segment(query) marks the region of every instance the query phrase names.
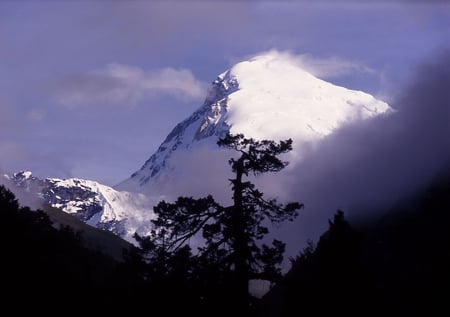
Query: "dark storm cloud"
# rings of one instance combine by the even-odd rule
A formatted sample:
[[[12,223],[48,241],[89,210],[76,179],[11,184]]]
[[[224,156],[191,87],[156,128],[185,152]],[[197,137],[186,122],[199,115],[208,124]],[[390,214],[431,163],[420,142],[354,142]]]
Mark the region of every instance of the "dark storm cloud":
[[[290,169],[288,175],[296,175],[286,182],[280,181],[285,186],[282,190],[284,199],[292,199],[302,201],[306,207],[296,222],[281,231],[287,241],[291,242],[291,251],[300,249],[307,238],[315,239],[326,229],[327,223],[326,219],[331,218],[338,208],[343,209],[352,220],[373,216],[374,211],[389,207],[423,189],[445,169],[450,167],[450,71],[450,52],[447,50],[429,63],[418,67],[414,80],[400,93],[391,105],[396,111],[392,114],[380,117],[341,129],[322,142],[298,164]]]
[[[401,88],[391,103],[394,110],[390,113],[341,128],[318,143],[304,150],[302,161],[290,165],[280,173],[263,175],[254,180],[267,197],[277,197],[280,202],[297,201],[304,203],[305,207],[295,222],[283,225],[270,231],[288,243],[288,255],[293,256],[304,247],[307,239],[317,239],[319,235],[327,229],[327,220],[332,218],[337,209],[342,209],[351,221],[356,222],[378,215],[379,210],[384,210],[424,189],[444,170],[450,167],[450,67],[450,55],[448,50],[431,59],[429,63],[417,67],[414,78]],[[207,147],[194,151],[188,151],[174,156],[171,162],[175,166],[185,166],[185,169],[176,171],[180,180],[168,189],[158,188],[174,195],[167,200],[174,200],[178,195],[200,197],[211,193],[220,203],[229,204],[232,193],[227,180],[233,178],[226,160],[234,153],[225,154]]]

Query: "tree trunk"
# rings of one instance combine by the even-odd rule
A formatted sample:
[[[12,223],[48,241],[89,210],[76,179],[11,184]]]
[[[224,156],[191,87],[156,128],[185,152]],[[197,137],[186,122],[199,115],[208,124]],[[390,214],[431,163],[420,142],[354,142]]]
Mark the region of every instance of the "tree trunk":
[[[248,256],[248,242],[246,238],[245,225],[245,211],[243,207],[243,186],[242,182],[243,170],[243,158],[240,158],[237,163],[236,170],[236,177],[233,183],[233,198],[234,202],[232,218],[233,234],[234,243],[233,246],[235,273],[235,288],[236,304],[240,312],[245,312],[248,308],[249,299],[248,286],[249,279]]]

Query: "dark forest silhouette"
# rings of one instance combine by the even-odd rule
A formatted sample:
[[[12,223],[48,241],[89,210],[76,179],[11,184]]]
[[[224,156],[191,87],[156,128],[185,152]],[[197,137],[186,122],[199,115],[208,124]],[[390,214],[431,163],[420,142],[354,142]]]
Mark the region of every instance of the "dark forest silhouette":
[[[347,316],[441,316],[450,314],[447,296],[450,291],[450,175],[446,174],[438,179],[427,191],[385,212],[383,217],[375,219],[355,230],[345,219],[342,211],[337,212],[327,231],[321,237],[316,246],[311,243],[292,261],[292,268],[276,286],[264,297],[258,316],[308,316],[328,314]]]
[[[253,157],[271,158],[269,165],[252,165],[251,160],[229,160],[236,177],[232,180],[233,206],[223,208],[210,197],[198,199],[180,198],[174,203],[162,202],[154,209],[159,217],[154,221],[160,228],[150,237],[136,237],[141,244],[140,248],[128,247],[121,260],[88,247],[82,233],[67,226],[54,225],[45,212],[20,206],[13,193],[0,185],[0,208],[2,253],[1,282],[2,295],[0,301],[4,309],[11,308],[18,313],[31,307],[34,312],[65,311],[76,312],[95,311],[103,314],[124,312],[163,312],[170,315],[181,310],[185,314],[203,316],[236,314],[246,310],[246,315],[267,316],[309,316],[330,313],[335,315],[360,316],[396,315],[401,316],[449,315],[447,296],[450,292],[450,175],[444,175],[427,190],[389,210],[379,213],[384,215],[354,229],[345,218],[343,211],[338,211],[315,247],[311,242],[292,262],[292,269],[282,277],[277,265],[281,260],[283,245],[281,241],[265,248],[259,241],[267,232],[259,215],[265,212],[269,220],[285,220],[295,216],[299,204],[284,206],[273,200],[261,200],[263,196],[251,183],[239,178],[253,172],[277,171],[286,164],[271,157],[289,149],[289,143],[257,143],[253,140],[237,136],[224,141],[224,145],[239,151],[241,156],[257,152]],[[250,298],[247,291],[243,294],[243,277],[236,272],[240,255],[245,259],[244,268],[246,288],[248,279],[258,277],[276,281],[275,285],[262,299]],[[205,243],[200,252],[192,252],[188,244],[181,243],[184,235],[194,235],[202,232]],[[240,232],[234,231],[236,205],[243,210],[246,218]],[[244,234],[247,250],[235,253],[239,234]],[[268,146],[272,155],[265,156],[264,146]],[[204,222],[205,213],[214,215]]]

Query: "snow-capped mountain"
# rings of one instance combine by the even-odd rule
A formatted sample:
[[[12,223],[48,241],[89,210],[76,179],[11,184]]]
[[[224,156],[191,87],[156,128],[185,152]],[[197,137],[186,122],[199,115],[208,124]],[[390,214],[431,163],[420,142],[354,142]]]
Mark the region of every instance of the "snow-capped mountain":
[[[152,216],[150,200],[144,195],[126,192],[120,192],[94,181],[74,178],[68,179],[49,178],[43,179],[39,179],[33,176],[31,172],[27,171],[23,171],[10,176],[4,175],[9,184],[14,186],[33,195],[52,206],[60,209],[67,213],[71,214],[90,225],[103,229],[108,230],[130,241],[132,236],[136,231],[142,234],[148,233],[149,225],[149,221]]]
[[[315,77],[306,71],[294,61],[275,51],[237,64],[221,74],[214,80],[202,106],[185,120],[176,125],[157,150],[140,169],[129,178],[113,188],[92,181],[80,179],[38,179],[29,172],[16,173],[8,179],[17,187],[36,194],[47,203],[77,217],[90,225],[109,230],[131,242],[134,232],[144,234],[149,230],[150,220],[153,216],[152,208],[163,198],[175,198],[180,195],[186,195],[186,190],[200,194],[192,188],[199,185],[201,194],[214,194],[212,183],[222,180],[226,183],[217,183],[218,192],[222,192],[227,183],[227,177],[218,176],[220,168],[228,169],[227,162],[230,155],[217,147],[217,140],[229,132],[233,134],[242,133],[247,137],[258,139],[282,140],[292,138],[294,149],[286,158],[292,165],[302,160],[302,152],[305,147],[310,147],[340,127],[389,112],[391,108],[385,103],[364,92],[351,90],[337,86]]]
[[[330,134],[336,129],[350,123],[373,117],[389,111],[391,108],[385,103],[364,92],[351,90],[337,86],[315,77],[303,69],[293,61],[276,52],[272,52],[237,64],[229,70],[221,73],[213,83],[203,105],[188,118],[176,126],[157,150],[138,171],[132,174],[130,178],[117,185],[117,189],[134,190],[148,192],[169,182],[177,183],[177,175],[190,168],[179,159],[173,159],[178,154],[192,152],[201,148],[217,149],[216,142],[229,131],[234,134],[242,133],[248,138],[277,140],[292,138],[294,142],[294,149],[289,155],[288,159],[292,164],[301,159],[303,145],[311,144]]]

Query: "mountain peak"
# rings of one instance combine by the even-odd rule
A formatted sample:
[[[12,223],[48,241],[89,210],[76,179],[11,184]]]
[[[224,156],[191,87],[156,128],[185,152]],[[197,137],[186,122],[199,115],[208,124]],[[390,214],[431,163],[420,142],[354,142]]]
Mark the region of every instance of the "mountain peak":
[[[317,137],[324,137],[343,124],[370,117],[387,111],[390,107],[385,103],[377,100],[371,95],[337,86],[315,77],[306,71],[295,61],[280,53],[270,53],[259,56],[249,61],[239,63],[230,70],[230,76],[236,79],[239,85],[239,90],[230,96],[229,111],[229,116],[234,118],[230,128],[232,133],[243,133],[258,139],[270,138],[275,139],[283,139],[292,137],[298,140],[308,141]]]
[[[175,164],[172,159],[174,153],[181,153],[200,146],[212,148],[217,148],[216,141],[228,132],[233,134],[242,133],[250,138],[279,140],[291,138],[294,140],[294,156],[301,157],[301,144],[317,141],[330,134],[336,129],[346,124],[376,116],[389,110],[389,105],[364,92],[351,90],[331,84],[312,75],[286,54],[272,51],[235,65],[230,69],[222,73],[214,80],[202,106],[188,118],[176,126],[157,150],[131,178],[118,185],[120,189],[142,191],[144,184],[165,182],[176,177],[176,172],[183,169],[178,160]]]

